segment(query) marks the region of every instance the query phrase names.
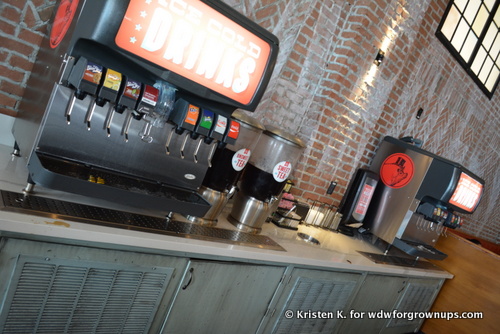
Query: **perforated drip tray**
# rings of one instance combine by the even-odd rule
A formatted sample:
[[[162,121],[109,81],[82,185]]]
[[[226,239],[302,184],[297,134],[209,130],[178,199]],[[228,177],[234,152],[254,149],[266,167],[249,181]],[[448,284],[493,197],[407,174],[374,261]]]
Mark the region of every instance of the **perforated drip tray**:
[[[425,261],[418,260],[415,258],[408,258],[396,256],[380,254],[359,251],[357,252],[369,259],[375,263],[380,264],[386,264],[398,266],[417,268],[424,269],[439,269],[439,267],[429,262]]]
[[[164,218],[155,217],[87,205],[52,199],[32,195],[26,196],[21,193],[12,192],[1,190],[1,195],[3,203],[1,210],[47,217],[87,223],[91,224],[166,235],[187,238],[225,243],[273,250],[286,251],[281,246],[266,236],[199,225],[172,220],[168,221]]]

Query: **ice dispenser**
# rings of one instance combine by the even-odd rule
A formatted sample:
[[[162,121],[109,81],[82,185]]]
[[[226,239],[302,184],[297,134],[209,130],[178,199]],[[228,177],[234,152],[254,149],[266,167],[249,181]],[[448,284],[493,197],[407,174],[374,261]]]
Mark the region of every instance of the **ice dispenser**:
[[[34,184],[90,197],[106,205],[106,201],[125,205],[131,211],[138,209],[161,215],[176,212],[186,215],[203,216],[211,206],[198,192],[218,143],[232,140],[230,117],[237,108],[253,112],[257,107],[270,79],[278,53],[278,38],[222,2],[214,0],[153,1],[133,0],[87,0],[58,3],[49,34],[43,41],[13,128],[16,145],[29,169],[27,190],[33,190]]]
[[[301,139],[274,126],[266,125],[265,129],[260,137],[241,178],[240,189],[235,196],[231,212],[228,218],[230,222],[241,230],[253,233],[260,233],[262,225],[272,210],[272,205],[279,197],[292,170],[295,166],[305,146]]]

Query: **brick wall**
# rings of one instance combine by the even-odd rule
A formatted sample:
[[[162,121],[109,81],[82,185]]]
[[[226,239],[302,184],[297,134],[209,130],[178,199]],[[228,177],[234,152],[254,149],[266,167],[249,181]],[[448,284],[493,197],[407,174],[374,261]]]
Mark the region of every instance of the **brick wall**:
[[[467,222],[463,229],[470,234],[498,243],[500,239],[499,201],[500,179],[498,172],[500,140],[497,130],[500,126],[500,92],[489,101],[433,35],[448,1],[364,0],[349,1],[335,0],[224,0],[230,5],[275,34],[280,40],[280,53],[268,90],[254,115],[265,123],[272,123],[303,138],[308,144],[293,174],[295,184],[294,193],[304,199],[315,199],[338,205],[356,168],[369,164],[383,136],[412,136],[423,140],[425,149],[462,164],[486,180],[486,189],[483,199],[476,213],[465,216]],[[14,115],[54,1],[26,1],[6,0],[0,6],[0,112]],[[387,49],[384,61],[378,69],[372,64],[379,48]],[[339,182],[334,195],[326,195],[326,190],[331,180]],[[415,116],[419,108],[423,109],[422,117],[418,121]]]
[[[52,14],[55,0],[36,0],[32,1],[12,0],[3,0],[0,4],[0,113],[11,115],[15,115],[18,104],[22,96],[40,45],[43,35],[46,31],[47,24]]]

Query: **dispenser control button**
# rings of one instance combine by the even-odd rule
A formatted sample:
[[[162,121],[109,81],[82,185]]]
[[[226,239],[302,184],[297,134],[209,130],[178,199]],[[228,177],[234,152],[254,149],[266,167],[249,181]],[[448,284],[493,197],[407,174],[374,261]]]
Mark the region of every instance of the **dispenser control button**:
[[[122,74],[118,72],[111,69],[107,69],[104,82],[103,87],[107,88],[117,93],[119,90],[121,85],[122,79]]]
[[[187,113],[185,118],[184,121],[185,124],[189,124],[195,126],[198,120],[198,119],[200,112],[200,108],[191,104],[190,104],[187,109]]]
[[[200,114],[200,108],[195,105],[190,103],[181,98],[175,102],[174,108],[170,115],[169,120],[177,125],[176,132],[179,134],[186,130],[190,131],[194,131]]]
[[[234,145],[239,135],[240,129],[240,123],[234,120],[230,120],[230,124],[229,129],[225,138],[224,141],[225,142],[230,145]]]
[[[145,84],[136,109],[139,113],[145,114],[153,112],[159,97],[159,90],[154,87]]]
[[[105,72],[104,76],[104,80],[98,91],[96,101],[97,105],[102,106],[108,101],[112,102],[114,103],[117,99],[122,80],[122,74],[118,72],[108,68]]]
[[[228,137],[233,139],[235,140],[238,138],[240,130],[240,123],[233,120],[231,120],[230,126],[228,134]]]
[[[87,64],[83,77],[83,79],[96,85],[100,85],[99,84],[101,80],[103,71],[103,67],[97,64],[91,62],[87,62]],[[94,91],[93,94],[95,93]]]
[[[227,127],[228,120],[227,117],[221,115],[217,115],[217,119],[215,127],[213,131],[212,136],[215,140],[217,140],[221,141],[223,138],[226,131]]]
[[[126,97],[135,100],[133,101],[137,101],[140,95],[141,89],[141,83],[137,81],[131,79],[127,79],[127,80],[123,94]]]
[[[206,137],[209,136],[210,131],[212,128],[214,124],[214,113],[211,111],[207,109],[202,108],[200,112],[200,117],[199,122],[195,130],[195,132],[196,132],[201,135]]]
[[[103,67],[97,64],[90,62],[84,57],[80,57],[71,70],[71,72],[68,78],[68,82],[69,86],[76,89],[75,96],[79,99],[83,99],[87,94],[94,95],[96,94],[100,83],[102,78]]]

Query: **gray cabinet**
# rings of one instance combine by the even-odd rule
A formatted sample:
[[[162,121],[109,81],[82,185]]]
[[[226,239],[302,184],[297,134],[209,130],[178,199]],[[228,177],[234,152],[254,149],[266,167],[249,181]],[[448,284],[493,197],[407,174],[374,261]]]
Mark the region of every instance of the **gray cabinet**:
[[[184,277],[177,291],[162,330],[162,334],[173,333],[255,333],[284,274],[286,267],[259,265],[240,263],[192,260],[186,268]]]
[[[407,282],[404,290],[400,295],[393,308],[397,313],[393,314],[390,319],[386,322],[386,326],[382,329],[381,333],[407,333],[417,331],[421,326],[425,318],[423,313],[429,311],[436,297],[444,282],[442,279],[434,279],[410,278]]]
[[[360,273],[335,272],[305,269],[294,269],[289,277],[285,280],[286,284],[273,303],[270,313],[265,319],[258,333],[305,333],[309,334],[320,333],[337,333],[343,318],[349,313],[347,308],[356,292],[359,283],[362,277]]]
[[[377,313],[381,311],[392,311],[394,305],[399,296],[404,290],[407,280],[405,277],[397,277],[382,275],[367,275],[363,281],[362,285],[355,298],[350,308],[355,314],[350,314],[342,323],[341,332],[350,333],[359,333],[366,332],[368,328],[370,333],[379,333],[381,329],[385,327],[387,320],[382,317],[379,317]]]
[[[441,279],[428,279],[369,274],[365,278],[350,308],[355,312],[342,322],[341,332],[349,333],[409,333],[419,329],[424,319],[414,317],[415,312],[424,312],[429,310],[443,282]]]
[[[10,333],[97,333],[142,333],[157,332],[165,316],[168,303],[180,280],[180,273],[186,265],[187,259],[123,251],[13,239],[0,238],[0,332],[5,334]]]

